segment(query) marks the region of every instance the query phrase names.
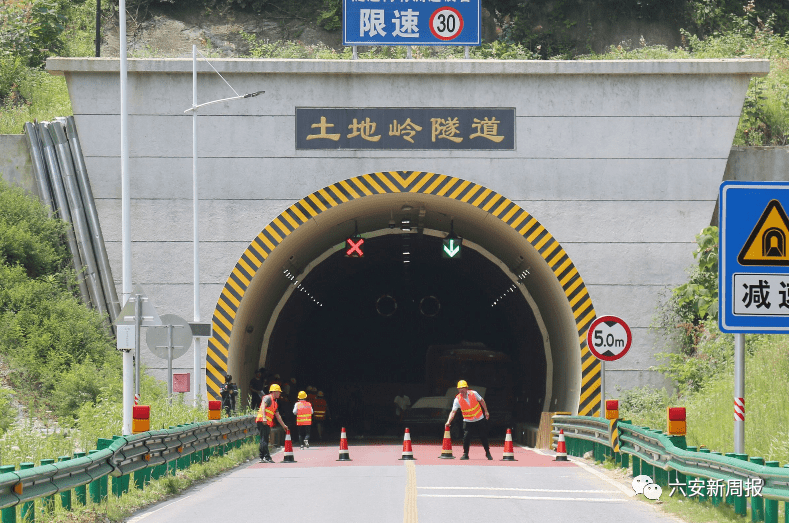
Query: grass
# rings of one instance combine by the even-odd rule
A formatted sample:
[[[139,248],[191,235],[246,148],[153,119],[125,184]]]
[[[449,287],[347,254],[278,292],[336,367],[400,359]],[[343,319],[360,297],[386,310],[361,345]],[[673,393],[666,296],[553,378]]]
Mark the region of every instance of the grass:
[[[136,511],[169,498],[208,478],[216,476],[256,457],[258,452],[258,443],[249,443],[222,456],[215,456],[206,462],[192,465],[183,471],[179,471],[173,476],[166,477],[153,481],[142,490],[133,489],[133,481],[128,493],[118,498],[110,494],[105,502],[94,504],[90,502],[85,507],[77,507],[70,511],[64,510],[57,501],[57,506],[49,521],[56,523],[103,523],[124,521]],[[59,501],[59,495],[54,497]]]
[[[26,122],[51,120],[58,116],[68,116],[73,114],[64,76],[54,76],[44,71],[29,69],[23,75],[16,88],[16,94],[8,98],[0,108],[0,134],[22,134]]]
[[[789,376],[789,345],[786,338],[778,335],[750,335],[753,354],[746,357],[745,372],[746,419],[745,428],[745,452],[751,456],[761,456],[768,460],[777,460],[783,463],[789,462],[789,406],[786,401],[789,396],[789,381],[775,378]],[[711,449],[726,452],[733,452],[733,366],[729,366],[726,370],[711,380],[699,394],[691,395],[686,403],[688,422],[688,444],[697,446],[703,444]]]
[[[789,376],[789,339],[779,335],[746,335],[745,387],[746,407],[745,440],[745,453],[789,464],[789,402],[789,380],[775,378]],[[685,406],[687,410],[687,445],[699,446],[703,445],[713,450],[723,452],[733,452],[733,399],[734,370],[731,361],[717,374],[706,382],[698,392],[689,394],[681,399],[661,391],[641,392],[643,402],[620,403],[621,414],[624,419],[631,419],[634,424],[663,430],[666,425],[666,406]],[[719,333],[712,333],[711,338],[703,343],[718,343]]]
[[[741,523],[751,520],[751,510],[744,516],[737,515],[732,506],[723,504],[714,507],[710,501],[701,502],[674,494],[674,496],[668,496],[668,492],[664,491],[659,502],[650,501],[643,498],[645,502],[658,506],[663,511],[679,517],[691,523]],[[781,506],[781,510],[778,520],[783,522],[783,510]],[[779,506],[784,504],[780,502]]]

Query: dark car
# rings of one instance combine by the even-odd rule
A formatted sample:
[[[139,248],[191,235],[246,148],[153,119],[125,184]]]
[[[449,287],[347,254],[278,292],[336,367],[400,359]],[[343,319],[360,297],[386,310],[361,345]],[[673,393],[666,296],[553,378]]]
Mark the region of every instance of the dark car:
[[[423,397],[416,401],[411,408],[406,411],[404,417],[404,424],[414,435],[442,438],[445,424],[453,404],[454,399],[458,392],[457,388],[448,388],[444,396],[433,396]],[[451,428],[453,439],[462,436],[462,416],[457,414]],[[478,392],[485,399],[486,387],[469,386],[469,388]]]

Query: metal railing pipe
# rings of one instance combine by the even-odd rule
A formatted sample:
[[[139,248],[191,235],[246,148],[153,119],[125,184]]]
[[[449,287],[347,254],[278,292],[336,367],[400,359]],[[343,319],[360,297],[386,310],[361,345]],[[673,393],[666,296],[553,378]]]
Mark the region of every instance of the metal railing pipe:
[[[77,242],[85,269],[85,273],[88,283],[88,288],[94,308],[103,315],[107,314],[106,302],[97,269],[91,238],[84,211],[84,207],[74,169],[73,160],[63,125],[56,121],[50,123],[47,128],[51,136],[58,159],[65,192],[68,202]]]
[[[45,160],[47,165],[50,182],[53,189],[55,203],[57,207],[57,216],[62,220],[68,223],[67,240],[71,253],[80,293],[83,303],[90,306],[90,296],[83,272],[83,266],[72,223],[71,215],[65,190],[62,182],[56,151],[48,130],[48,122],[41,122],[39,126],[39,135],[42,141]]]
[[[28,148],[31,159],[34,177],[35,177],[40,200],[47,208],[50,219],[54,212],[54,205],[52,199],[52,194],[49,183],[44,155],[39,137],[37,127],[28,121],[24,126]]]
[[[90,231],[95,257],[98,264],[98,270],[107,303],[107,307],[113,321],[117,317],[120,311],[120,304],[110,264],[95,202],[79,138],[77,132],[74,116],[70,116],[65,119],[66,133],[71,149],[76,173]]]

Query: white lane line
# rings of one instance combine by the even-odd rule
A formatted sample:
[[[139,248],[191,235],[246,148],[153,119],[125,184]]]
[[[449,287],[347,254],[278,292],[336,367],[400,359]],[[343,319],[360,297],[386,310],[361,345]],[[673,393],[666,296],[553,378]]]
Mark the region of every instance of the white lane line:
[[[416,488],[421,490],[425,489],[436,490],[486,490],[509,491],[532,492],[572,493],[601,494],[609,494],[618,493],[618,490],[602,490],[580,489],[565,490],[563,489],[548,489],[526,488],[485,487],[425,487],[421,486]]]
[[[581,461],[573,457],[568,456],[568,460],[590,473],[596,476],[606,482],[615,487],[629,497],[635,497],[636,495],[632,488],[629,488],[610,478],[606,475],[596,470],[592,467]],[[553,454],[546,453],[539,449],[517,445],[522,449],[531,451],[544,456],[550,456]]]
[[[586,471],[596,476],[600,479],[615,487],[629,497],[635,497],[636,494],[632,487],[628,487],[614,480],[609,477],[577,459],[570,458],[571,463],[572,462]]]
[[[191,495],[185,495],[180,499],[179,499],[148,512],[139,516],[136,516],[128,520],[127,519],[127,523],[134,523],[138,522],[159,511],[169,507],[173,505],[189,499]]]
[[[625,502],[629,500],[622,498],[578,498],[538,496],[522,496],[476,495],[451,495],[429,494],[418,494],[418,497],[447,498],[477,498],[500,499],[528,500],[539,501],[564,501],[599,502]]]

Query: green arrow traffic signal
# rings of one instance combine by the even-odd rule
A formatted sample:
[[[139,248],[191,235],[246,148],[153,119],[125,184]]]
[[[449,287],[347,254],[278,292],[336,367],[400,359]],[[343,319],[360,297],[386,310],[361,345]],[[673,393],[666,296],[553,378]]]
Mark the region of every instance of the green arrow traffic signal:
[[[447,258],[456,259],[461,258],[461,254],[462,238],[455,236],[443,238],[442,245],[442,257]]]

